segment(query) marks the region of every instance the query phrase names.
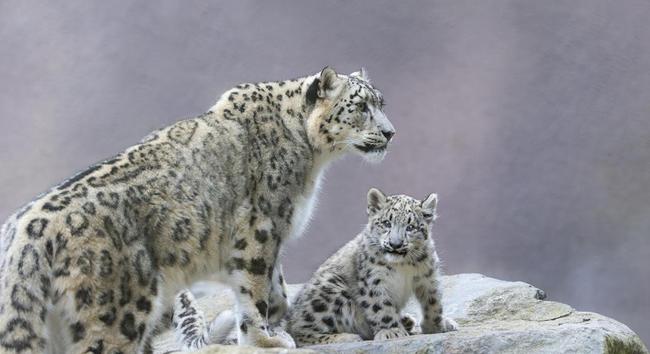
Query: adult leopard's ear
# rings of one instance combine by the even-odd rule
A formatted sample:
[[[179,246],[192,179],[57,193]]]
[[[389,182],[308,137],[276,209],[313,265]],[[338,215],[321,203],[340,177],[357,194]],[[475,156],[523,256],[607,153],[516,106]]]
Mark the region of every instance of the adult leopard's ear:
[[[325,67],[320,73],[318,77],[314,80],[307,90],[306,95],[306,99],[308,104],[314,104],[317,99],[322,99],[326,98],[331,97],[334,91],[337,86],[338,75],[333,69],[329,67]]]
[[[436,217],[436,209],[438,202],[438,197],[436,193],[431,193],[426,199],[421,202],[422,213],[424,218],[428,222],[434,221]]]
[[[363,66],[359,71],[351,73],[350,76],[353,77],[360,79],[369,83],[370,83],[370,79],[368,75],[367,71]]]
[[[379,211],[385,202],[386,198],[385,194],[378,189],[372,187],[368,192],[367,197],[368,203],[367,210],[369,215],[374,215],[378,211]]]
[[[338,75],[331,67],[326,67],[321,71],[319,81],[320,81],[319,86],[318,92],[317,94],[319,98],[326,98],[330,96],[336,85],[338,79]]]

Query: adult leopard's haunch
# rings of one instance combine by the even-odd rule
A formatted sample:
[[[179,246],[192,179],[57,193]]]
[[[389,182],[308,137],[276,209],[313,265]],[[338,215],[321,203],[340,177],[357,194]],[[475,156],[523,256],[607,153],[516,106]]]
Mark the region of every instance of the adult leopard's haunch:
[[[292,339],[269,326],[280,320],[287,309],[285,287],[277,256],[283,241],[302,232],[311,212],[322,171],[329,162],[347,152],[356,152],[374,161],[382,158],[394,129],[382,111],[382,94],[371,85],[362,72],[344,76],[327,67],[319,74],[288,81],[240,85],[226,92],[207,113],[155,132],[136,146],[75,176],[37,198],[8,219],[0,234],[0,353],[66,352],[71,353],[131,353],[148,351],[151,335],[180,289],[197,280],[215,276],[233,287],[238,299],[239,343],[268,347],[293,347]]]

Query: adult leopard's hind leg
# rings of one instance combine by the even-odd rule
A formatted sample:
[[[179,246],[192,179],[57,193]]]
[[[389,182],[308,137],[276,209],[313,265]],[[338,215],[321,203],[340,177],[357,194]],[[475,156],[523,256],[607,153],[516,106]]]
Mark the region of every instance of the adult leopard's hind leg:
[[[12,252],[21,256],[0,260],[3,264],[0,275],[0,353],[6,354],[13,353],[29,354],[34,353],[44,353],[46,346],[46,323],[45,323],[47,303],[46,293],[49,286],[49,278],[41,271],[42,263],[36,250],[29,244],[22,247],[22,253]],[[40,276],[44,281],[39,285]]]
[[[22,227],[18,226],[17,216],[13,215],[0,228],[0,353],[41,353],[46,349],[47,327],[45,320],[49,303],[50,286],[49,267],[42,244],[43,235],[50,220],[42,218],[33,218]]]
[[[142,305],[138,306],[133,302],[141,296],[136,289],[124,287],[116,292],[109,285],[95,284],[83,281],[77,287],[69,287],[69,294],[62,300],[63,316],[67,322],[64,330],[68,330],[71,340],[71,345],[66,352],[71,353],[146,353],[147,332],[148,313],[142,310]],[[124,282],[128,281],[130,277],[125,275]]]

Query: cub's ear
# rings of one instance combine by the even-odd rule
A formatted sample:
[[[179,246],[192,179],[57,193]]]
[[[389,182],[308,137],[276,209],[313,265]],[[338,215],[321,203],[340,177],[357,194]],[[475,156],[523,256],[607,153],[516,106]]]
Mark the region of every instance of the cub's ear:
[[[368,202],[367,211],[369,215],[373,215],[381,209],[386,200],[386,196],[379,190],[375,188],[371,188],[368,192],[367,197]]]
[[[426,199],[421,202],[421,205],[423,216],[427,222],[430,222],[436,219],[436,209],[438,202],[438,197],[436,193],[431,193]]]
[[[329,67],[325,67],[320,74],[319,81],[319,85],[318,89],[317,94],[319,98],[324,98],[328,97],[335,87],[335,84],[338,79],[338,75],[333,69]]]
[[[369,77],[366,69],[362,67],[359,71],[351,73],[350,76],[353,77],[360,79],[369,83],[370,83],[370,79]]]

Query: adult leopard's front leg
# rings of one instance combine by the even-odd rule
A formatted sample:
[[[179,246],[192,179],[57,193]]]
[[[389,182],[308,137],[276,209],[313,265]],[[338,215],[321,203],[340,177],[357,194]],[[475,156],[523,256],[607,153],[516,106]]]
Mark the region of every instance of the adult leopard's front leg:
[[[289,306],[287,296],[286,284],[284,280],[283,271],[278,259],[276,262],[271,282],[271,290],[269,298],[269,308],[268,312],[269,318],[269,323],[273,326],[283,326],[283,320]]]
[[[282,330],[270,328],[269,321],[271,309],[269,305],[272,291],[272,279],[275,271],[281,238],[273,231],[271,219],[259,220],[248,229],[240,232],[233,240],[233,254],[227,265],[237,300],[238,310],[239,343],[261,347],[276,347],[295,348],[295,344],[292,338]]]

